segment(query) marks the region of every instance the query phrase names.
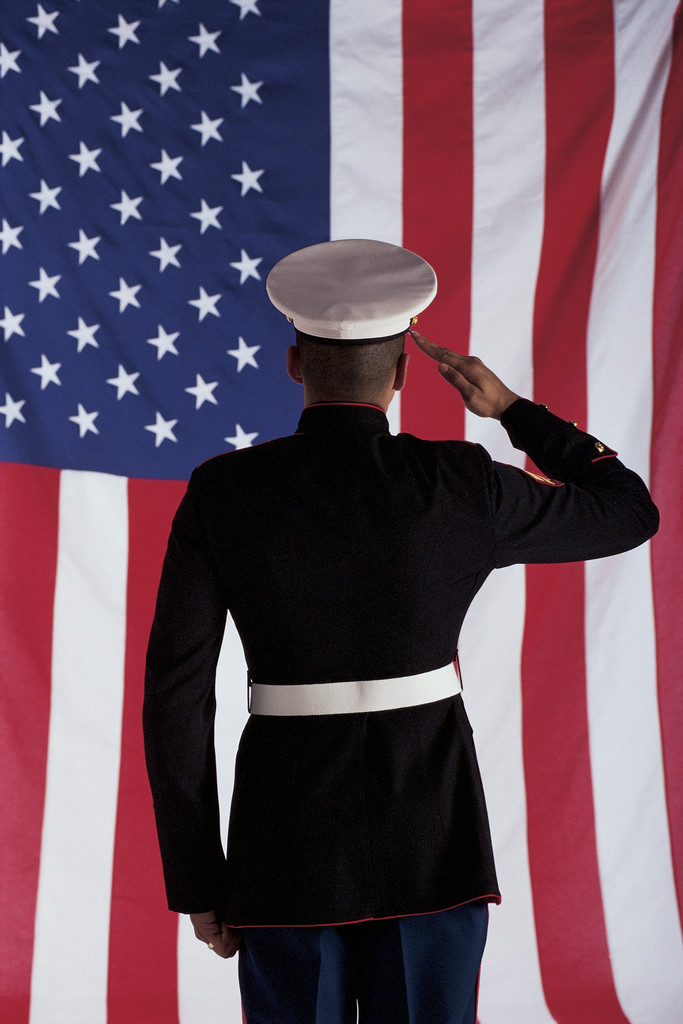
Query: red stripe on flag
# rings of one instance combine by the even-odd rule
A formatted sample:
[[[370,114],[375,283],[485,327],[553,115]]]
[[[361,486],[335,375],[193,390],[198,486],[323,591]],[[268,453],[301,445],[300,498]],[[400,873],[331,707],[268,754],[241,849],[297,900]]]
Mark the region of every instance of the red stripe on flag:
[[[433,264],[439,279],[439,294],[417,329],[449,348],[467,352],[469,343],[473,184],[472,117],[472,17],[470,4],[433,0],[426,9],[424,0],[403,0],[404,96],[403,243]],[[464,411],[449,387],[437,376],[436,367],[411,345],[412,356],[407,387],[401,395],[401,427],[426,438],[456,437],[464,435]]]
[[[674,19],[672,62],[663,105],[659,153],[654,304],[654,334],[653,371],[654,387],[651,468],[652,493],[661,513],[661,529],[652,542],[652,562],[658,678],[664,764],[675,876],[680,913],[683,921],[683,707],[680,694],[680,672],[683,661],[683,634],[680,623],[683,589],[677,552],[683,547],[683,476],[681,472],[681,452],[683,448],[683,291],[683,202],[680,195],[683,178],[683,149],[681,133],[681,112],[683,108],[683,8],[681,4]]]
[[[127,632],[120,778],[112,890],[108,1008],[108,1024],[129,1024],[133,1006],[135,1019],[151,1024],[170,1024],[177,1019],[177,919],[167,911],[150,794],[145,771],[141,722],[145,655],[160,573],[172,517],[186,487],[185,482],[131,480],[128,487],[129,507],[129,543],[127,605]]]
[[[580,563],[560,566],[530,566],[527,570],[527,615],[522,658],[523,694],[523,740],[527,794],[529,859],[542,981],[549,1010],[559,1024],[577,1021],[625,1024],[611,975],[598,868],[590,762],[584,647],[584,569]],[[545,223],[534,315],[534,375],[536,399],[585,426],[587,414],[586,334],[598,239],[601,179],[613,108],[613,24],[610,0],[575,8],[561,0],[547,0],[545,25],[546,107],[546,176]]]
[[[0,940],[0,1019],[12,1024],[22,1024],[29,1019],[31,971],[46,772],[51,686],[52,630],[57,553],[59,494],[59,471],[22,465],[3,464],[0,468],[0,535],[3,545],[2,565],[5,584],[0,590],[1,675],[0,702],[0,797],[6,840],[0,844],[0,880],[3,913]]]

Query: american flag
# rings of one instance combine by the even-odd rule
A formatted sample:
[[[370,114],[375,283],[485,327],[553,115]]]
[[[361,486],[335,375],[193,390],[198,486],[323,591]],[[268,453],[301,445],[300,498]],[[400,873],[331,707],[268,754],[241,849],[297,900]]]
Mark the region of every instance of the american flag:
[[[286,251],[331,237],[374,237],[405,245],[427,258],[439,275],[440,293],[419,329],[441,343],[480,355],[513,388],[605,438],[650,483],[663,523],[651,546],[588,565],[515,567],[493,574],[469,614],[461,646],[466,703],[476,731],[504,900],[492,913],[480,991],[479,1024],[678,1024],[683,1004],[683,703],[680,692],[683,519],[683,190],[683,12],[674,0],[473,0],[456,4],[441,0],[288,0],[0,0],[0,324],[3,334],[0,380],[1,701],[0,1018],[8,1024],[201,1024],[219,1014],[230,1024],[241,1021],[234,966],[206,953],[187,924],[166,911],[142,753],[140,714],[144,653],[169,522],[193,466],[214,454],[293,431],[302,398],[282,369],[290,330],[264,297],[266,272]],[[392,429],[481,441],[502,461],[519,461],[497,425],[471,418],[427,363],[413,352],[409,385],[392,413]],[[243,662],[234,631],[228,631],[221,660],[217,735],[223,803],[228,805],[234,747],[246,716]]]

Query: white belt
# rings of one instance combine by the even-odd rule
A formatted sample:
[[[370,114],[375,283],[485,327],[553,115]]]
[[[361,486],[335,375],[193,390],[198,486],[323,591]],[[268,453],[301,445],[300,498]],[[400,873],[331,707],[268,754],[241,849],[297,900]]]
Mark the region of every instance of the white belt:
[[[394,678],[310,684],[277,685],[251,683],[249,708],[250,714],[280,716],[308,716],[374,712],[416,706],[444,699],[462,692],[461,684],[453,664],[449,663],[441,668],[417,674]]]

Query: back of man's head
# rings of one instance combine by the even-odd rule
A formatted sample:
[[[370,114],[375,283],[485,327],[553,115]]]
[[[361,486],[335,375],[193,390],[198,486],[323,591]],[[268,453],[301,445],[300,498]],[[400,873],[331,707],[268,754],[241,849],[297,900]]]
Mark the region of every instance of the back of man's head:
[[[266,281],[266,290],[271,301],[293,324],[297,332],[297,347],[288,350],[288,371],[293,380],[304,384],[306,404],[324,401],[360,401],[388,407],[393,391],[399,391],[404,383],[407,358],[403,353],[405,334],[420,312],[427,307],[436,294],[437,285],[435,272],[424,259],[397,245],[372,239],[344,239],[315,244],[296,251],[281,259],[271,270]]]
[[[399,359],[404,350],[405,332],[386,338],[347,342],[314,337],[297,330],[296,337],[301,373],[308,390],[319,400],[340,401],[376,402],[393,384]]]

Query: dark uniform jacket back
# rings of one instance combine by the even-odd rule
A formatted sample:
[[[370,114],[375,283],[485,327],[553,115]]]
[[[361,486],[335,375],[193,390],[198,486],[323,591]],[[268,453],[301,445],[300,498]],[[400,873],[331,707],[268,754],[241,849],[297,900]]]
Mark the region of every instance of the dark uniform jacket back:
[[[250,716],[238,750],[227,859],[220,839],[213,736],[215,667],[228,610],[240,633],[252,682],[280,685],[397,677],[432,670],[455,660],[461,623],[475,594],[493,569],[514,563],[582,560],[621,552],[646,540],[657,529],[657,514],[644,485],[604,444],[528,401],[516,401],[502,421],[516,447],[524,449],[552,482],[493,461],[482,447],[464,442],[430,442],[405,434],[391,436],[383,411],[371,405],[333,404],[305,408],[295,435],[214,458],[195,470],[173,524],[148,652],[145,707],[146,750],[170,908],[190,913],[219,908],[232,925],[322,924],[438,911],[478,898],[499,899],[484,799],[469,725],[461,696],[394,711],[306,717]]]

